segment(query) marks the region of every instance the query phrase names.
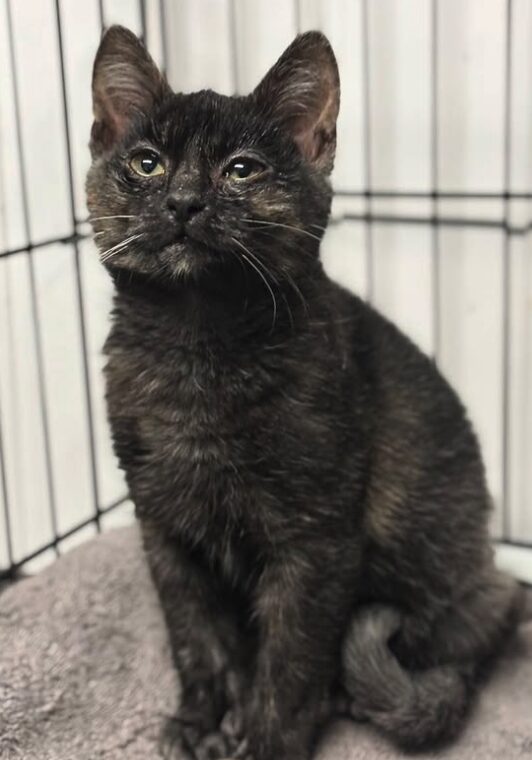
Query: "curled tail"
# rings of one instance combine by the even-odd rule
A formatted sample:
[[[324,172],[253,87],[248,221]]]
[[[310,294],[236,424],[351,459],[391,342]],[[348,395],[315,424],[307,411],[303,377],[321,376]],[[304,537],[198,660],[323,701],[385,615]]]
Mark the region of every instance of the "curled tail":
[[[388,645],[390,638],[400,629],[400,614],[390,607],[372,606],[363,609],[354,616],[343,648],[343,676],[345,688],[351,700],[350,712],[357,717],[364,717],[380,728],[403,748],[416,749],[450,739],[458,733],[465,717],[469,700],[468,674],[453,665],[436,667],[425,670],[410,671],[402,667]]]

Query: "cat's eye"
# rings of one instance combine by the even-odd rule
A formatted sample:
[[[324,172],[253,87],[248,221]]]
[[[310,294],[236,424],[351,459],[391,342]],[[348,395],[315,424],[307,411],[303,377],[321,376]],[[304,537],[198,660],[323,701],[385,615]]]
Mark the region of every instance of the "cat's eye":
[[[143,177],[151,177],[163,175],[165,173],[165,169],[159,156],[153,151],[147,150],[143,150],[134,155],[129,164],[132,170],[139,175]]]
[[[237,157],[230,162],[224,169],[223,176],[228,179],[235,181],[244,181],[254,179],[264,172],[266,167],[259,161],[255,159],[244,157]]]

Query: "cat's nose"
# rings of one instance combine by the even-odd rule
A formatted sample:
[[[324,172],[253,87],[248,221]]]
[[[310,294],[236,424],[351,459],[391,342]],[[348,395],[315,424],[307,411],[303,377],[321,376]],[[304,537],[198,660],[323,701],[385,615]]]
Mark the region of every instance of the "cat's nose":
[[[186,223],[205,208],[205,205],[200,198],[194,195],[183,196],[169,195],[166,201],[167,208],[175,219],[181,223]]]

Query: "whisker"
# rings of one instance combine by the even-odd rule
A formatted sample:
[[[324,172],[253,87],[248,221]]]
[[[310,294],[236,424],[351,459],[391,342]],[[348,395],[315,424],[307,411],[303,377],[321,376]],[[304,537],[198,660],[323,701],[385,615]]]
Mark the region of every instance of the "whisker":
[[[292,330],[293,330],[295,325],[292,311],[288,300],[284,292],[280,286],[279,281],[260,259],[248,249],[246,249],[249,255],[253,257],[253,259],[273,281],[278,287],[281,295],[286,306]],[[294,283],[292,282],[290,283],[298,290]],[[300,291],[297,292],[301,295]],[[238,257],[240,261],[240,257]],[[306,302],[305,305],[306,308]]]
[[[273,309],[272,330],[273,330],[276,322],[277,314],[277,302],[273,290],[265,277],[259,268],[246,254],[248,254],[257,260],[250,250],[245,246],[236,238],[232,237],[231,239],[240,247],[242,248],[245,253],[241,254],[242,256],[248,263],[260,276],[267,288],[272,299]]]
[[[245,267],[242,261],[242,257],[235,251],[231,250],[233,249],[228,249],[228,250],[237,260],[241,268],[245,271]]]
[[[253,256],[254,259],[257,264],[262,267],[263,271],[270,277],[277,286],[285,304],[287,309],[292,330],[294,329],[294,320],[292,311],[285,293],[281,287],[279,281],[260,259],[250,251],[248,249],[248,253]]]
[[[132,242],[137,239],[138,239],[142,236],[140,232],[127,238],[119,243],[113,246],[100,254],[100,259],[102,263],[106,262],[111,258],[119,253],[125,248]]]
[[[282,272],[282,274],[299,298],[308,317],[309,313],[309,309],[307,300],[304,297],[300,289],[290,275],[286,272]],[[279,289],[287,307],[292,328],[294,325],[293,314],[288,301],[281,287]],[[256,263],[260,265],[264,270],[275,282],[279,287],[279,282],[260,260],[258,257],[254,256]],[[307,256],[312,255],[308,252],[301,248],[301,244],[296,244],[300,253]],[[265,235],[272,237],[271,233],[265,233]],[[247,252],[251,255],[251,250]]]
[[[271,271],[266,266],[260,259],[259,257],[250,250],[246,248],[247,253],[251,256],[257,265],[260,266],[267,276],[269,276],[275,284],[279,286],[279,281]]]
[[[277,278],[273,274],[259,258],[248,249],[246,249],[249,255],[251,256],[258,266],[260,266],[267,276],[271,278],[275,284],[279,285]]]
[[[294,330],[295,324],[294,322],[293,313],[289,304],[289,302],[283,290],[280,290],[281,294],[286,306],[288,312],[292,333]]]
[[[309,308],[307,300],[304,297],[300,289],[295,282],[291,276],[291,275],[286,272],[285,271],[284,275],[300,299],[308,318],[309,312]]]
[[[308,236],[321,243],[321,238],[311,233],[304,229],[295,226],[277,222],[272,222],[264,220],[257,220],[249,218],[243,218],[242,221],[257,224],[276,227],[283,228],[297,232]]]
[[[293,244],[302,255],[313,258],[316,257],[314,253],[309,251],[303,247],[305,245],[305,241],[297,241],[293,243]],[[278,239],[273,232],[272,232],[265,227],[263,228],[257,226],[253,230],[260,230],[264,236],[268,237],[274,240],[278,241]]]

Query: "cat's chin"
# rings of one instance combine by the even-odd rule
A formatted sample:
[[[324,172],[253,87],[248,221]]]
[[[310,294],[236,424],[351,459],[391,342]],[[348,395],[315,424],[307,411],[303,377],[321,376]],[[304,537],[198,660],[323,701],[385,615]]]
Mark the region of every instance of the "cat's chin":
[[[165,269],[175,277],[181,279],[198,279],[217,269],[227,258],[223,253],[201,242],[188,238],[183,238],[168,245],[161,251],[160,258],[165,262]]]

